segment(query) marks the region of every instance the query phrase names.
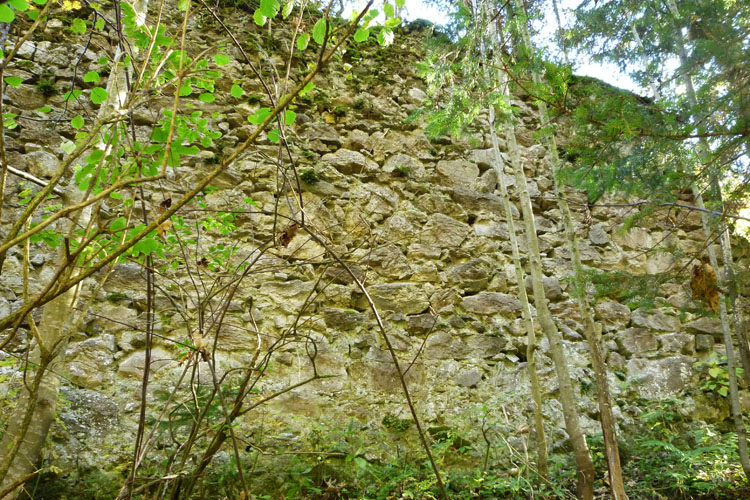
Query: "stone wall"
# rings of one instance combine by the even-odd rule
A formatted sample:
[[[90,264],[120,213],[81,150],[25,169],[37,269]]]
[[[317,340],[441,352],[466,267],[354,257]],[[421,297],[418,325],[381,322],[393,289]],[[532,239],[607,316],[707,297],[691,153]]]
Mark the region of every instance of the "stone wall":
[[[419,122],[405,119],[428,98],[413,64],[422,57],[422,32],[402,31],[390,49],[353,48],[316,80],[318,90],[297,104],[297,122],[290,132],[291,150],[300,175],[305,219],[349,264],[367,286],[402,361],[418,410],[429,426],[470,427],[473,413],[487,403],[521,426],[530,418],[531,406],[525,363],[526,342],[510,255],[510,247],[483,117],[478,118],[476,134],[463,140],[428,140]],[[265,139],[254,154],[245,157],[224,174],[202,201],[208,210],[239,211],[231,235],[206,227],[204,239],[192,247],[185,267],[200,271],[206,287],[227,285],[231,277],[199,262],[219,244],[235,247],[235,263],[249,256],[254,267],[233,295],[217,344],[216,356],[223,371],[248,365],[257,350],[282,341],[257,389],[263,397],[311,375],[309,352],[314,342],[318,372],[336,377],[322,379],[285,394],[242,422],[249,433],[262,421],[283,422],[291,438],[302,439],[310,421],[342,423],[353,419],[370,428],[381,426],[385,415],[409,419],[393,366],[363,294],[325,248],[303,231],[288,231],[288,243],[263,244],[289,228],[291,222],[268,214],[299,217],[296,192],[284,184],[274,161],[278,148]],[[705,241],[697,213],[657,216],[626,232],[623,220],[637,209],[625,207],[593,208],[589,218],[581,206],[573,206],[583,262],[595,269],[643,274],[680,273],[659,290],[660,307],[635,309],[605,298],[596,304],[597,321],[601,322],[616,416],[622,426],[633,422],[641,412],[639,401],[677,397],[690,418],[720,421],[728,416],[728,405],[696,390],[701,370],[695,363],[723,350],[719,319],[697,313],[691,300],[686,266],[691,252],[699,252]],[[117,464],[129,449],[138,416],[139,390],[144,361],[145,289],[143,268],[133,262],[117,266],[66,352],[65,401],[52,437],[56,456]],[[529,102],[513,100],[527,129],[520,130],[521,155],[539,227],[547,296],[564,338],[572,375],[579,390],[584,430],[599,432],[592,372],[575,301],[570,297],[570,266],[544,148],[531,137],[537,118]],[[63,95],[43,96],[36,84],[44,73],[61,88],[69,84],[77,54],[84,53],[76,78],[93,68],[110,47],[63,44],[63,26],[50,21],[37,39],[25,43],[8,73],[24,78],[22,86],[6,89],[5,109],[28,118],[46,118],[64,110]],[[152,401],[158,406],[158,393],[172,387],[184,369],[185,343],[197,318],[196,289],[184,268],[157,275],[157,321],[152,366]],[[155,211],[167,193],[179,194],[223,153],[247,137],[252,129],[245,118],[261,105],[255,100],[232,100],[228,83],[211,105],[188,96],[224,134],[217,147],[172,170],[166,187],[147,194],[147,204]],[[19,119],[20,127],[7,133],[8,162],[41,177],[49,177],[61,160],[60,142],[74,135],[66,121],[55,123]],[[541,340],[539,364],[554,445],[565,439],[547,341]],[[20,306],[22,289],[20,253],[11,253],[0,277],[0,316]],[[138,137],[148,137],[168,96],[154,96],[133,113]],[[53,252],[37,243],[31,260],[37,291],[50,277]],[[198,17],[190,43],[207,46],[212,38],[209,20]],[[12,365],[3,369],[2,393],[19,380]],[[241,80],[248,68],[232,62],[224,81]],[[11,208],[23,186],[12,175],[6,202]],[[230,27],[257,37],[263,36],[237,19],[229,19]],[[78,112],[95,112],[83,101],[69,104]],[[22,353],[28,332],[24,329],[13,349]],[[505,180],[514,198],[515,179],[507,168]],[[658,251],[671,242],[686,255]],[[4,211],[3,228],[13,219],[12,209]],[[273,37],[285,40],[285,27],[277,27]],[[246,95],[260,94],[260,88],[245,88]],[[197,379],[207,381],[205,362]],[[242,203],[250,196],[259,206]],[[49,114],[36,110],[49,105]]]

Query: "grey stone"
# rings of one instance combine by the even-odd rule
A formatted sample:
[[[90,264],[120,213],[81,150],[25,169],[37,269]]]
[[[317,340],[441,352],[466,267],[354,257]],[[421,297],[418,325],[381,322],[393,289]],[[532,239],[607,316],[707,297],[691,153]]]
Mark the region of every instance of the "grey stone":
[[[406,320],[407,324],[407,331],[412,334],[422,334],[433,330],[439,318],[428,313],[423,314],[407,316]]]
[[[668,315],[658,310],[649,310],[641,308],[633,311],[631,319],[633,326],[642,327],[665,332],[675,332],[680,330],[681,324],[679,318]]]
[[[114,336],[106,334],[79,342],[70,344],[65,354],[68,360],[67,370],[73,382],[83,387],[90,388],[95,388],[110,382],[111,376],[109,368],[114,362],[113,356],[115,347]]]
[[[471,351],[471,356],[474,358],[481,358],[488,359],[495,358],[501,354],[509,345],[509,341],[504,336],[486,335],[471,335],[466,339],[466,344]]]
[[[424,285],[417,283],[390,283],[386,284],[373,285],[369,291],[374,302],[378,307],[404,314],[417,314],[421,313],[427,309],[429,305],[428,296]]]
[[[635,356],[642,355],[651,351],[655,351],[658,347],[658,342],[655,335],[645,328],[629,328],[621,333],[618,337],[617,341],[622,353],[629,356]]]
[[[323,308],[323,315],[326,327],[343,330],[351,330],[363,324],[368,320],[366,315],[353,310],[332,308]]]
[[[103,302],[96,309],[96,321],[106,332],[113,333],[134,329],[138,326],[137,321],[138,314],[137,311],[126,306],[108,302]]]
[[[675,395],[689,387],[693,372],[692,368],[694,361],[692,357],[678,355],[662,359],[650,360],[635,358],[627,363],[628,378],[641,397],[652,400],[656,400]]]
[[[490,264],[486,261],[482,259],[475,258],[463,263],[458,264],[450,268],[445,274],[447,284],[451,286],[457,286],[466,291],[473,293],[486,289],[489,283]]]
[[[717,341],[723,341],[723,332],[720,318],[715,318],[702,317],[694,321],[685,324],[684,327],[688,332],[712,335]]]
[[[457,338],[454,339],[448,331],[438,331],[429,336],[425,344],[425,357],[428,359],[465,359],[469,351],[466,345]]]
[[[46,178],[54,176],[59,169],[61,163],[55,155],[46,151],[35,151],[26,155],[26,159],[27,167],[32,174],[38,177]]]
[[[418,180],[424,180],[426,177],[426,173],[425,168],[421,161],[411,156],[401,153],[399,153],[387,159],[382,170],[390,174],[395,172],[406,177]]]
[[[469,187],[479,177],[479,169],[476,164],[463,160],[442,160],[438,162],[436,169],[439,177],[440,183],[451,187]]]
[[[691,355],[695,353],[695,338],[693,335],[682,333],[667,333],[658,337],[661,345],[661,352],[676,353],[688,355]]]
[[[438,248],[455,247],[459,246],[466,238],[470,230],[469,226],[443,214],[438,213],[431,216],[425,225],[423,230],[419,234],[419,240],[421,244]]]
[[[712,351],[715,341],[713,336],[708,334],[699,334],[695,336],[695,347],[696,351],[701,352]]]
[[[482,379],[482,371],[475,367],[463,371],[456,376],[455,381],[456,384],[463,387],[469,387],[476,386]]]
[[[141,378],[143,374],[145,363],[145,351],[140,351],[132,354],[119,363],[118,373],[124,376],[128,376]],[[157,373],[172,365],[176,365],[176,361],[174,360],[174,356],[162,348],[158,347],[154,347],[151,352],[150,373]]]
[[[606,231],[604,224],[598,223],[593,225],[589,228],[588,237],[590,242],[595,245],[605,245],[610,242],[610,238]]]
[[[648,230],[640,227],[636,227],[624,232],[621,228],[614,235],[614,241],[619,245],[626,248],[643,250],[648,249],[653,245],[653,240]]]
[[[406,101],[411,104],[416,104],[418,105],[423,103],[427,98],[427,94],[422,90],[418,88],[410,88],[407,93],[407,97]]]
[[[399,247],[395,245],[388,245],[374,249],[363,261],[367,263],[372,267],[374,271],[383,276],[397,279],[401,279],[410,275],[412,271],[408,260]]]
[[[318,140],[324,143],[340,147],[342,143],[341,137],[335,129],[329,125],[319,122],[313,122],[307,127],[302,136],[311,140]]]
[[[359,151],[363,150],[368,151],[372,150],[372,142],[368,133],[358,129],[355,129],[350,131],[343,146],[350,150]]]
[[[321,160],[329,164],[345,175],[364,173],[369,167],[372,171],[377,165],[367,159],[363,154],[356,151],[340,148],[334,153],[330,153],[323,156]]]
[[[287,311],[295,311],[307,301],[310,293],[314,287],[314,282],[309,282],[298,280],[291,280],[282,282],[268,281],[263,283],[260,288],[260,292],[265,298],[258,298],[259,305],[275,304],[280,305]]]
[[[8,86],[5,91],[5,99],[9,100],[16,106],[22,109],[31,111],[43,107],[46,103],[46,97],[37,90],[36,86],[27,84],[22,84],[15,87]]]
[[[485,211],[504,216],[504,212],[502,200],[499,196],[491,193],[482,193],[478,191],[460,186],[453,189],[453,199],[465,209],[478,212]],[[518,209],[514,210],[515,206],[511,204],[511,210],[516,216]]]
[[[603,325],[605,330],[608,331],[615,330],[628,324],[631,318],[631,311],[626,305],[611,301],[597,303],[595,307],[596,317]]]
[[[563,292],[558,279],[550,276],[543,276],[542,281],[546,298],[551,301],[555,301],[563,298]],[[532,277],[528,275],[525,278],[525,287],[528,293],[533,293]]]
[[[517,298],[511,295],[497,292],[480,292],[479,294],[466,297],[462,300],[462,308],[469,312],[485,315],[500,313],[507,315],[514,315],[521,311],[521,303]]]

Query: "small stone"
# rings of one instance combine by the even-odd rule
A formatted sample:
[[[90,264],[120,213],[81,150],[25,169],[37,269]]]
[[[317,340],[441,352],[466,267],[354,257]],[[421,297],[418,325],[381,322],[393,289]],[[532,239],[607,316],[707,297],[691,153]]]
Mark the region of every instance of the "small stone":
[[[119,365],[118,373],[125,376],[130,376],[138,378],[142,377],[145,364],[145,352],[142,351],[133,353],[122,361]],[[163,349],[158,347],[154,347],[151,352],[151,358],[150,369],[151,373],[157,373],[167,367],[177,363],[171,358],[173,357],[170,353]]]
[[[713,335],[703,334],[699,334],[695,336],[695,347],[696,351],[701,352],[712,351],[715,342]]]
[[[439,177],[440,183],[451,187],[470,187],[474,181],[479,177],[479,169],[476,164],[462,160],[442,160],[438,162],[436,169]]]
[[[659,340],[661,344],[661,352],[680,353],[678,354],[692,355],[695,351],[695,336],[683,333],[668,333],[660,336]]]
[[[674,332],[679,331],[681,324],[679,318],[674,316],[670,316],[658,310],[647,310],[642,308],[634,311],[631,319],[633,326],[648,328],[654,330],[669,332]]]
[[[427,246],[431,246],[436,248],[457,247],[465,240],[470,231],[470,227],[467,225],[443,214],[438,213],[431,216],[419,236],[420,244]]]
[[[605,229],[603,223],[598,223],[593,225],[589,228],[588,237],[590,242],[595,245],[605,245],[610,242],[610,238]]]
[[[656,336],[647,329],[643,328],[629,328],[621,333],[617,340],[622,353],[631,356],[638,356],[657,349],[658,343]]]
[[[366,157],[362,154],[356,151],[341,148],[334,153],[327,154],[322,157],[322,161],[326,162],[343,174],[347,175],[352,174],[357,174],[365,172],[370,165]]]
[[[629,323],[631,318],[631,311],[626,305],[611,301],[597,303],[595,307],[596,317],[602,324],[605,331],[610,331],[617,330]]]
[[[455,379],[456,384],[463,387],[472,387],[477,385],[482,379],[482,373],[477,367],[462,371]]]
[[[517,314],[521,309],[521,303],[517,298],[511,295],[497,292],[481,292],[480,294],[465,297],[462,302],[463,309],[469,312],[485,315],[500,313],[511,315]]]
[[[543,276],[542,281],[546,298],[551,301],[555,301],[563,298],[563,292],[558,279],[554,277],[547,276]],[[524,282],[527,293],[533,293],[532,276],[527,275]]]
[[[29,171],[35,176],[45,178],[53,177],[57,172],[59,170],[60,162],[55,155],[46,151],[34,151],[26,155],[26,160]]]

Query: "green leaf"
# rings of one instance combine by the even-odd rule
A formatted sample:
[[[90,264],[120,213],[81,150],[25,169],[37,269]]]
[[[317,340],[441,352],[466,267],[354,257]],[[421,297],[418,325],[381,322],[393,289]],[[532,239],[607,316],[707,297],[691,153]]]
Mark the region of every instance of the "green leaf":
[[[238,98],[242,97],[242,96],[244,92],[241,86],[237,84],[233,84],[230,90],[231,97]]]
[[[296,114],[294,111],[290,110],[286,110],[284,116],[284,123],[287,125],[292,125],[294,122],[296,118]]]
[[[214,94],[210,93],[203,93],[198,96],[199,100],[206,103],[210,103],[215,101],[215,97]]]
[[[179,91],[179,95],[180,97],[184,97],[189,96],[193,91],[193,89],[190,81],[185,84],[181,85]]]
[[[51,112],[51,107],[47,106],[43,106],[45,107],[38,108],[36,111],[43,113],[47,113]]]
[[[728,394],[728,390],[726,387],[722,387],[717,391],[721,396],[726,397]]]
[[[387,19],[384,24],[387,28],[393,28],[401,24],[401,19],[397,17]]]
[[[96,30],[100,31],[104,29],[105,25],[105,21],[100,17],[101,18],[98,18],[95,24],[95,26]]]
[[[294,0],[289,0],[284,6],[282,10],[282,18],[285,19],[290,15],[293,9],[295,3]]]
[[[12,87],[17,87],[22,84],[22,80],[20,77],[12,76],[8,76],[4,78],[5,83]]]
[[[267,106],[263,108],[259,108],[253,115],[248,117],[248,121],[253,124],[259,125],[269,116],[271,111]]]
[[[134,245],[133,249],[134,253],[140,252],[146,255],[148,255],[155,251],[159,248],[159,243],[152,237],[146,237]]]
[[[383,6],[385,15],[387,19],[395,16],[395,10],[392,4],[386,2]]]
[[[389,28],[384,28],[378,33],[377,37],[378,43],[382,46],[387,46],[391,44],[393,40],[394,36],[392,30],[388,29]]]
[[[118,217],[110,224],[109,229],[111,232],[115,232],[121,230],[126,227],[127,223],[127,219],[124,217]]]
[[[367,40],[370,32],[369,29],[361,29],[361,28],[356,31],[354,38],[355,42],[363,42]]]
[[[48,0],[33,0],[35,4],[42,6],[46,4]]]
[[[67,154],[71,154],[76,149],[76,145],[71,141],[64,141],[60,146],[61,149]]]
[[[326,35],[327,25],[325,18],[320,18],[316,23],[313,28],[312,36],[315,42],[319,44],[322,44],[324,40]]]
[[[178,3],[178,9],[183,12],[187,10],[188,6],[189,6],[190,0],[179,0]]]
[[[69,101],[75,99],[81,96],[82,92],[82,90],[78,89],[74,89],[74,90],[66,92],[64,96],[64,100]]]
[[[96,87],[91,90],[90,99],[95,104],[100,104],[106,101],[108,96],[107,92],[104,88]]]
[[[297,45],[298,50],[303,51],[308,47],[310,36],[308,33],[302,33],[297,39],[296,43]]]
[[[266,16],[264,16],[260,10],[261,9],[256,9],[253,15],[254,22],[259,26],[261,26],[265,25],[266,21]]]
[[[119,200],[122,199],[122,193],[121,193],[117,191],[112,191],[109,196],[113,199]]]
[[[0,22],[7,23],[11,23],[15,18],[15,14],[11,8],[6,4],[2,4],[0,7]]]
[[[8,4],[18,11],[26,11],[28,8],[28,3],[24,0],[8,0]]]
[[[75,18],[72,23],[70,30],[75,33],[80,34],[85,34],[87,28],[84,20],[79,18]]]
[[[276,16],[280,7],[280,4],[278,0],[260,0],[260,7],[259,9],[264,16],[268,18],[272,18]]]
[[[86,82],[99,82],[101,79],[99,73],[95,71],[88,71],[84,76],[83,81]]]
[[[315,86],[312,82],[308,82],[302,90],[300,91],[299,96],[304,96],[308,93],[313,90]]]
[[[227,56],[223,54],[216,54],[214,57],[214,61],[217,65],[222,66],[226,65],[230,62],[230,58]]]
[[[395,2],[396,6],[400,8],[404,7],[405,4],[405,0],[395,0]]]
[[[280,138],[279,136],[279,132],[278,128],[274,128],[273,130],[268,133],[268,138],[271,142],[275,144],[279,143]]]
[[[27,16],[30,20],[35,21],[38,19],[39,15],[39,11],[37,10],[28,10],[26,13]]]
[[[84,120],[80,114],[70,121],[71,125],[75,130],[79,130],[83,127],[84,123]]]
[[[721,372],[721,368],[714,366],[716,367],[711,367],[708,371],[710,376],[713,378],[717,378]]]

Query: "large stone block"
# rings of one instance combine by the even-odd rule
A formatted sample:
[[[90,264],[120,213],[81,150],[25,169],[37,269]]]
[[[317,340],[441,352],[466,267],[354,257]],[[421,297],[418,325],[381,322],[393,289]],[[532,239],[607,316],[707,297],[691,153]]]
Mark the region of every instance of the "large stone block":
[[[507,294],[495,292],[481,292],[480,294],[465,297],[462,302],[463,309],[469,312],[484,315],[496,314],[499,313],[507,315],[514,315],[520,313],[521,307],[521,303],[515,296]]]

